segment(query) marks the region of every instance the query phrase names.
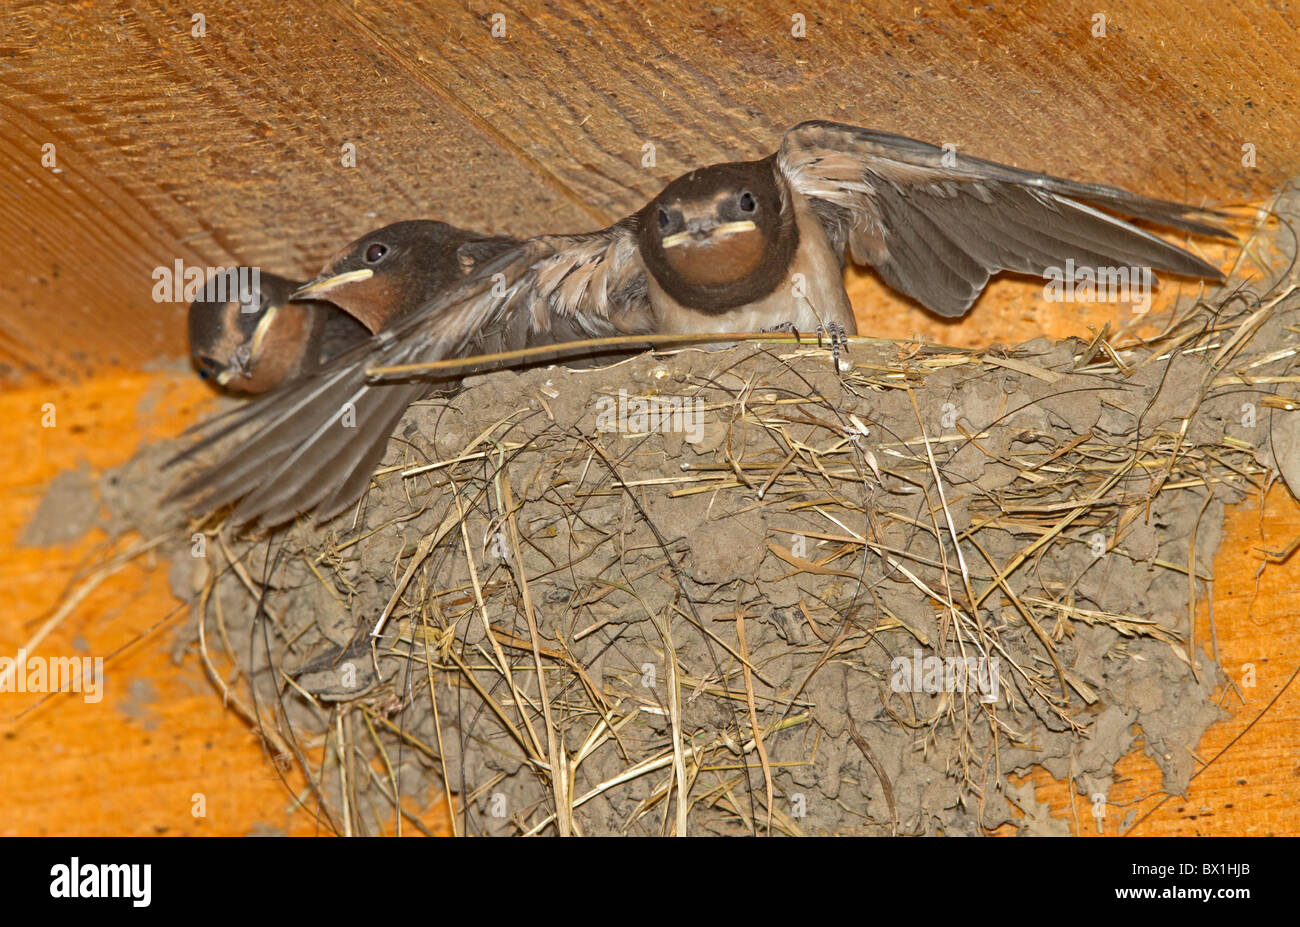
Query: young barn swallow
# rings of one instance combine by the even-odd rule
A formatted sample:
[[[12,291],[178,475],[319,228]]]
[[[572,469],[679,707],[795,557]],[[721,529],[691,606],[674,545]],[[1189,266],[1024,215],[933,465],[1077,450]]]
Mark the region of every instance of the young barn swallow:
[[[290,301],[291,296],[303,284],[259,270],[256,285],[241,298],[237,291],[238,281],[247,276],[248,268],[236,268],[225,271],[225,286],[219,288],[216,276],[206,283],[204,296],[191,304],[188,313],[188,330],[192,360],[202,377],[231,392],[253,394],[265,392],[307,374],[371,335],[362,323],[331,304],[318,301]],[[234,294],[234,298],[222,299],[223,294]]]
[[[1126,216],[1197,234],[1233,238],[1205,219],[1219,214],[1102,185],[1074,182],[978,159],[888,133],[825,122],[807,122],[787,131],[777,152],[758,161],[720,164],[695,170],[671,182],[644,208],[604,230],[576,235],[549,235],[517,242],[485,260],[466,280],[306,380],[247,408],[238,420],[200,441],[195,451],[246,425],[251,431],[226,459],[179,488],[203,510],[238,501],[232,520],[269,526],[310,510],[327,519],[360,498],[404,409],[426,388],[419,380],[373,380],[366,369],[464,356],[489,333],[511,343],[626,334],[754,331],[783,327],[857,330],[841,277],[845,256],[874,268],[887,283],[943,317],[967,312],[994,273],[1005,270],[1042,276],[1072,260],[1077,267],[1144,266],[1186,276],[1222,280],[1217,268],[1121,218]]]
[[[327,300],[364,326],[371,335],[380,333],[414,311],[435,301],[439,295],[461,282],[486,261],[519,245],[512,238],[490,237],[431,220],[414,220],[395,223],[358,238],[335,255],[315,279],[297,288],[288,296],[293,302]]]

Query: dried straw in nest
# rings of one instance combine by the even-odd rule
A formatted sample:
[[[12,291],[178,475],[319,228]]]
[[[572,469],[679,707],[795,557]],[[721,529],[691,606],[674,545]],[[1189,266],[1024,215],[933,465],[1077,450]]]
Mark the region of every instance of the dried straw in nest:
[[[413,407],[358,510],[324,526],[301,523],[268,538],[232,541],[216,523],[196,622],[200,653],[227,699],[261,731],[272,754],[306,778],[298,799],[326,828],[349,835],[429,827],[431,799],[452,793],[456,834],[972,833],[1041,819],[1005,777],[1037,764],[1103,795],[1114,763],[1141,736],[1175,792],[1196,772],[1187,746],[1220,714],[1209,696],[1224,681],[1191,622],[1217,545],[1223,505],[1259,491],[1273,476],[1267,425],[1293,387],[1300,293],[1239,286],[1182,308],[1153,339],[1099,332],[1090,340],[974,352],[855,339],[848,372],[835,369],[826,350],[778,343],[640,356],[603,370],[548,369],[488,374],[458,394]]]

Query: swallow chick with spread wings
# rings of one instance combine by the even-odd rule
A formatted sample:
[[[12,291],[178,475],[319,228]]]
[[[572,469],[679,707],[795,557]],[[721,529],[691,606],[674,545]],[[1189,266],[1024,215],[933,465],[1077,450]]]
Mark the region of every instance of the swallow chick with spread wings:
[[[1072,260],[1077,267],[1142,266],[1183,276],[1222,280],[1219,271],[1198,257],[1126,221],[1125,216],[1198,235],[1233,237],[1209,221],[1215,213],[1102,185],[1079,183],[968,157],[902,136],[833,123],[807,122],[787,131],[777,152],[761,160],[711,165],[677,178],[640,211],[601,231],[575,235],[551,235],[490,247],[460,284],[433,296],[315,374],[255,402],[203,438],[187,455],[231,435],[237,440],[220,462],[190,478],[178,491],[199,512],[234,503],[233,521],[269,526],[309,511],[328,519],[360,498],[404,409],[430,388],[422,379],[372,379],[367,368],[424,362],[500,349],[622,334],[748,332],[785,326],[856,333],[857,327],[843,284],[844,257],[872,267],[885,282],[941,316],[958,317],[968,310],[994,273],[1005,270],[1042,276]]]

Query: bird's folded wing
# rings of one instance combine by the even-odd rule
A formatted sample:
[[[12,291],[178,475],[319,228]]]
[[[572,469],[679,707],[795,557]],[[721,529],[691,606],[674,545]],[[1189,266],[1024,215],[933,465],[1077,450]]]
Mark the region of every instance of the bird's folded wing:
[[[338,513],[361,497],[386,448],[387,439],[409,405],[429,390],[428,379],[375,379],[367,370],[472,355],[485,330],[516,325],[537,337],[558,321],[595,335],[613,334],[648,317],[643,269],[636,257],[635,237],[624,222],[602,232],[579,236],[549,236],[526,241],[481,263],[465,281],[301,381],[292,383],[198,429],[195,443],[171,461],[176,463],[218,443],[225,449],[218,462],[188,477],[171,496],[188,500],[190,510],[199,513],[237,502],[231,516],[236,525],[258,521],[267,527],[313,510],[323,519]]]
[[[1118,188],[1070,181],[982,160],[897,135],[827,122],[806,122],[785,133],[777,163],[796,191],[810,198],[837,249],[846,245],[855,262],[871,265],[889,285],[909,295],[940,315],[953,317],[965,314],[994,272],[1006,270],[1042,276],[1072,260],[1079,267],[1147,267],[1186,276],[1222,279],[1218,270],[1196,256],[1104,210],[1197,234],[1232,239],[1229,233],[1207,220],[1220,214],[1169,201],[1143,197]]]

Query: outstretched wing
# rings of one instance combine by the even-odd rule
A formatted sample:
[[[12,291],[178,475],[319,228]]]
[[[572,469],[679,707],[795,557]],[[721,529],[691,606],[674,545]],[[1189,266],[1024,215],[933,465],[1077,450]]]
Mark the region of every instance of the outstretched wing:
[[[1072,259],[1078,267],[1149,267],[1185,276],[1223,279],[1218,270],[1194,255],[1101,209],[1198,234],[1231,239],[1231,234],[1203,219],[1222,215],[1173,202],[1144,197],[1110,186],[1074,182],[970,157],[901,136],[834,123],[806,122],[785,133],[777,164],[795,190],[810,198],[839,253],[846,244],[855,262],[873,266],[886,282],[942,316],[962,316],[982,291],[992,273],[1007,270],[1042,276]]]
[[[171,462],[176,463],[218,443],[228,448],[218,462],[188,477],[171,496],[188,499],[191,511],[207,511],[236,502],[231,518],[237,525],[257,521],[267,527],[314,509],[322,520],[340,512],[362,495],[394,429],[407,407],[429,391],[428,379],[376,380],[366,374],[369,368],[410,364],[478,354],[484,344],[545,344],[574,338],[649,332],[651,322],[644,271],[637,255],[634,225],[628,219],[604,231],[578,236],[550,236],[524,241],[479,264],[463,283],[438,295],[393,326],[336,358],[313,375],[271,393],[226,416],[200,426],[196,442]]]

